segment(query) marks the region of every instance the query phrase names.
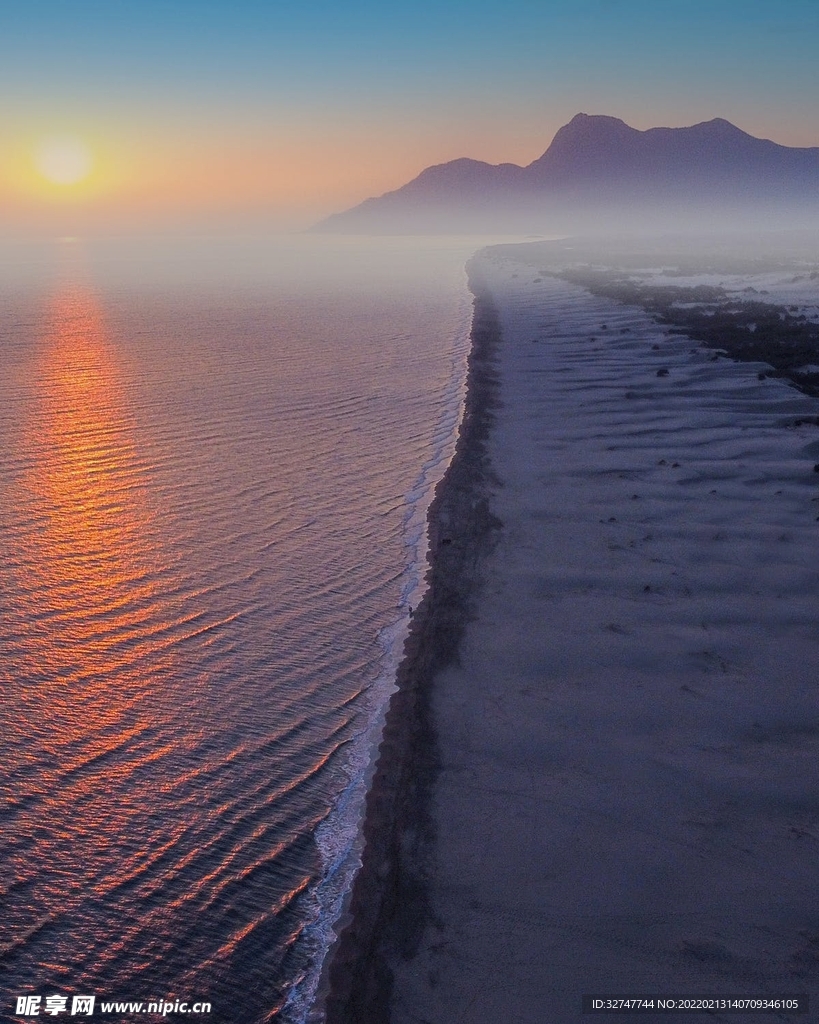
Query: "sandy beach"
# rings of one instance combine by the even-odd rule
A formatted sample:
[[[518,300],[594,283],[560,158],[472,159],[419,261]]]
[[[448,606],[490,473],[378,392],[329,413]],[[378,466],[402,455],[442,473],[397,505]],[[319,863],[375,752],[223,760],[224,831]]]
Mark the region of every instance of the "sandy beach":
[[[504,248],[473,259],[470,278],[477,300],[468,403],[458,453],[432,508],[430,589],[416,617],[367,807],[363,864],[331,972],[327,1024],[560,1024],[591,1019],[580,1012],[583,994],[728,995],[815,994],[819,977],[819,904],[815,883],[819,849],[819,713],[816,686],[819,598],[819,400],[767,375],[763,363],[725,360],[641,310],[540,272]],[[712,1020],[811,1020],[779,1010],[767,1015],[712,1012]]]

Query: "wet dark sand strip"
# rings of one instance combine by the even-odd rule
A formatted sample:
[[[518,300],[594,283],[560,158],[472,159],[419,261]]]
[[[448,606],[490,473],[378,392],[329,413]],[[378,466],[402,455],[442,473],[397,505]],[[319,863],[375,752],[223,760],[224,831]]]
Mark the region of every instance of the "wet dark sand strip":
[[[499,335],[496,310],[473,263],[468,276],[475,299],[464,412],[453,460],[437,488],[428,516],[429,564],[426,595],[415,612],[397,678],[397,689],[389,704],[376,768],[366,803],[362,863],[351,895],[348,922],[333,953],[326,1010],[327,1024],[380,1024],[389,1020],[393,961],[411,957],[434,910],[429,901],[428,885],[435,834],[429,798],[438,768],[437,740],[430,706],[432,682],[437,673],[456,659],[464,628],[475,610],[478,561],[491,547],[501,524],[488,509],[487,488],[493,476],[486,447],[497,401],[496,349]]]

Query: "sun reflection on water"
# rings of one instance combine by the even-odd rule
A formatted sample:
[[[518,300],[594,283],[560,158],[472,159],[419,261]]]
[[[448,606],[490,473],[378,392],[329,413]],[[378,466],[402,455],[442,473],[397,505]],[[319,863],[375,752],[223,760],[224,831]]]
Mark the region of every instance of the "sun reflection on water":
[[[123,367],[94,292],[76,281],[63,281],[53,297],[40,342],[22,447],[28,464],[15,485],[17,558],[9,573],[14,589],[6,646],[4,710],[0,713],[10,769],[6,782],[14,824],[6,854],[12,871],[8,883],[30,893],[0,929],[0,946],[26,938],[28,945],[43,943],[47,962],[80,977],[79,962],[105,933],[92,927],[94,903],[153,860],[152,817],[164,804],[155,776],[179,778],[198,736],[195,727],[182,736],[176,727],[156,728],[157,709],[173,704],[173,630],[182,613],[173,596],[173,564],[161,555],[161,530],[147,501]],[[62,918],[59,939],[50,940],[48,923]],[[166,829],[161,843],[174,843],[174,829]]]
[[[33,464],[22,482],[32,522],[37,524],[26,540],[35,550],[26,552],[26,566],[34,578],[22,581],[27,592],[38,597],[29,620],[34,636],[31,654],[50,678],[70,682],[97,674],[111,676],[131,657],[127,650],[127,640],[143,634],[147,615],[152,614],[158,569],[153,518],[143,498],[139,467],[117,354],[107,334],[102,312],[92,292],[83,286],[64,284],[53,299],[37,372],[37,393],[30,421],[27,449],[33,453]]]

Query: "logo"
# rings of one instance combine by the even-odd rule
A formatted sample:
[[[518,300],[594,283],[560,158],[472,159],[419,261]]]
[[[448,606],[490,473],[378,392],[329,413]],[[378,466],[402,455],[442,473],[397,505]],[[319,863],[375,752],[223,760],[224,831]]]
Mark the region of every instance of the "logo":
[[[16,997],[16,1015],[27,1017],[39,1016],[41,1012],[55,1017],[60,1014],[68,1012],[68,996],[59,994],[45,996],[45,1005],[42,1007],[43,997],[38,995],[28,995]],[[74,995],[71,1000],[70,1015],[84,1015],[89,1016],[93,1014],[96,996],[92,995]]]

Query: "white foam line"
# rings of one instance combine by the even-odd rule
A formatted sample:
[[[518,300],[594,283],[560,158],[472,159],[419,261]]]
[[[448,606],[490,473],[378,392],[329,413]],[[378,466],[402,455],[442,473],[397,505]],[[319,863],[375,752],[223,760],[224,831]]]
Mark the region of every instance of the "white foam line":
[[[323,1006],[315,1004],[326,959],[336,937],[335,926],[340,919],[360,863],[364,803],[374,767],[390,697],[395,690],[395,681],[410,623],[412,609],[418,606],[426,589],[425,579],[428,547],[427,516],[436,485],[443,476],[454,453],[458,427],[462,416],[466,389],[466,362],[470,346],[471,302],[465,293],[460,306],[456,334],[451,340],[452,354],[449,380],[443,392],[443,402],[437,422],[431,427],[432,450],[405,498],[403,530],[408,559],[402,575],[401,594],[394,623],[381,630],[378,640],[382,653],[381,673],[368,694],[368,728],[357,738],[345,770],[348,782],[331,812],[315,832],[324,867],[324,876],[314,895],[313,915],[302,938],[313,952],[312,969],[291,989],[284,1010],[284,1019],[293,1024],[320,1024],[324,1019]]]

